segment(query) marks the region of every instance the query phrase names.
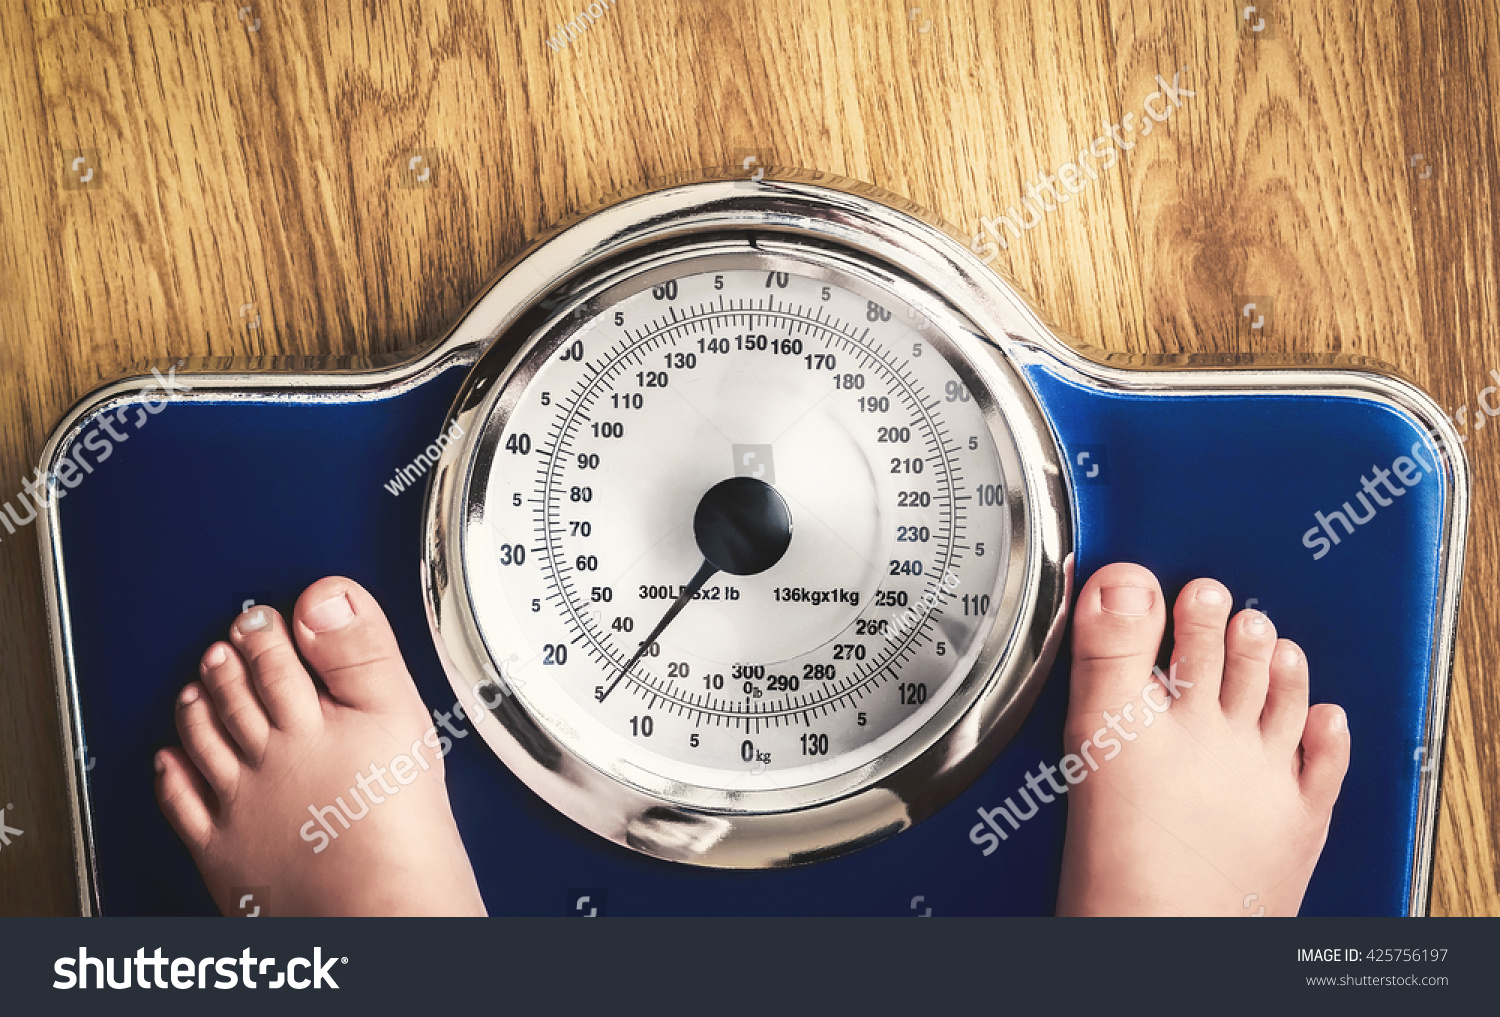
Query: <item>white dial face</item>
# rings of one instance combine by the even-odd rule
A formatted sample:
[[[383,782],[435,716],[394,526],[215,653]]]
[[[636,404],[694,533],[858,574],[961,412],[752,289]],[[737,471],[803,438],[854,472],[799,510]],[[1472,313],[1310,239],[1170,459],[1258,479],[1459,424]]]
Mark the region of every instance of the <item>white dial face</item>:
[[[497,405],[506,415],[485,482],[483,519],[468,532],[467,567],[493,569],[509,603],[474,605],[480,630],[523,706],[562,743],[600,770],[634,785],[743,791],[792,788],[859,771],[914,736],[959,688],[998,613],[1007,542],[1004,484],[992,433],[979,404],[947,358],[962,356],[897,295],[828,265],[779,257],[708,255],[612,285],[573,317],[578,327],[512,377]],[[734,523],[740,498],[781,513],[769,523]],[[729,560],[723,547],[738,547],[750,557]]]

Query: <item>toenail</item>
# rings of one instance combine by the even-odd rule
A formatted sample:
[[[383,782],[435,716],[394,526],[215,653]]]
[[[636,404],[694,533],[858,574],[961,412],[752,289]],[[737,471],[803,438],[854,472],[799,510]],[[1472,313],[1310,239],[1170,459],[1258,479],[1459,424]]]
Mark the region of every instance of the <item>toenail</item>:
[[[154,767],[156,774],[160,775],[165,772],[166,766],[164,755],[158,754],[154,760]]]
[[[216,644],[209,650],[205,656],[204,661],[206,668],[210,669],[215,668],[223,664],[227,656],[225,648],[220,644]]]
[[[1213,605],[1224,604],[1227,598],[1223,590],[1215,584],[1205,583],[1196,588],[1195,598],[1198,602]]]
[[[354,619],[354,611],[347,595],[342,592],[310,608],[302,615],[302,623],[314,632],[324,632],[341,628]]]
[[[241,616],[235,626],[242,635],[262,630],[270,626],[270,619],[269,612],[259,607]]]
[[[1284,647],[1277,653],[1277,659],[1279,663],[1285,666],[1295,666],[1301,662],[1301,654],[1296,648],[1290,647]]]
[[[1155,594],[1153,590],[1134,586],[1115,586],[1101,589],[1101,605],[1104,611],[1120,615],[1133,616],[1142,616],[1148,614],[1154,604]]]
[[[197,701],[199,697],[199,691],[196,685],[188,685],[183,690],[180,696],[180,702],[185,706]]]
[[[1332,730],[1336,733],[1346,733],[1348,729],[1347,716],[1345,712],[1342,708],[1336,707],[1332,725]]]
[[[1266,615],[1257,610],[1251,609],[1246,612],[1245,626],[1252,634],[1259,634],[1264,632],[1268,620]]]

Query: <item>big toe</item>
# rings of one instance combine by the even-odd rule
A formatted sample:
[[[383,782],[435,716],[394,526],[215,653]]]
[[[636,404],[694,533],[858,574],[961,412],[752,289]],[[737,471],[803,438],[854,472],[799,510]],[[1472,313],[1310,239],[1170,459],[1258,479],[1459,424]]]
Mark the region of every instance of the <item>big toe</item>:
[[[321,678],[333,698],[344,705],[365,711],[392,711],[421,704],[403,662],[393,631],[375,599],[358,584],[344,577],[328,577],[309,586],[299,598],[293,613],[296,640],[304,657]]]
[[[1115,707],[1138,696],[1145,682],[1149,682],[1164,630],[1165,610],[1161,590],[1153,574],[1139,564],[1119,563],[1106,566],[1093,574],[1079,595],[1073,618],[1073,648],[1070,713],[1077,715]]]

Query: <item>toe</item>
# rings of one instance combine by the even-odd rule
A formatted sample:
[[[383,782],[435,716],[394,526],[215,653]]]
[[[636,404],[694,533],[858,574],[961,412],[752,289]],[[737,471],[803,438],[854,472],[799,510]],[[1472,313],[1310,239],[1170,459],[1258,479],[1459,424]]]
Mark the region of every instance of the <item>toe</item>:
[[[201,680],[210,692],[220,720],[246,759],[257,765],[263,756],[270,729],[269,719],[251,684],[248,670],[238,652],[229,643],[217,642],[207,650],[200,665]]]
[[[1290,749],[1295,745],[1305,726],[1308,711],[1309,683],[1307,660],[1297,644],[1289,640],[1282,639],[1277,642],[1269,671],[1269,686],[1265,705],[1261,717],[1261,729],[1266,739],[1281,748]]]
[[[199,683],[193,682],[184,687],[178,698],[176,720],[184,751],[222,804],[232,799],[242,765],[209,697]]]
[[[180,748],[162,749],[155,757],[156,779],[156,792],[159,804],[169,822],[188,847],[196,854],[206,846],[213,827],[212,813],[208,801],[208,790],[202,777]]]
[[[344,705],[364,710],[400,710],[418,702],[413,684],[402,661],[396,639],[379,605],[369,593],[350,579],[330,576],[310,586],[300,597],[293,614],[299,648],[325,684],[333,698]]]
[[[1349,763],[1350,741],[1346,713],[1334,704],[1319,704],[1309,709],[1302,737],[1303,760],[1300,779],[1304,800],[1316,813],[1328,813],[1338,794]]]
[[[257,605],[238,617],[231,627],[231,640],[248,666],[255,690],[272,724],[284,730],[303,730],[314,724],[321,715],[318,692],[309,674],[300,661],[281,616],[272,608]]]
[[[1232,601],[1228,589],[1216,580],[1204,578],[1188,583],[1179,595],[1174,608],[1172,665],[1180,678],[1191,682],[1198,691],[1189,699],[1190,703],[1217,702],[1224,668],[1225,648],[1225,631]]]
[[[1228,627],[1225,643],[1225,660],[1220,698],[1221,705],[1226,715],[1247,725],[1258,723],[1266,703],[1271,659],[1276,645],[1276,631],[1268,617],[1260,611],[1251,609],[1242,611],[1232,619]]]
[[[1097,570],[1080,593],[1073,618],[1073,653],[1070,704],[1070,715],[1092,714],[1098,709],[1115,709],[1139,696],[1143,685],[1149,681],[1164,629],[1165,609],[1160,588],[1152,572],[1136,564],[1116,563]]]

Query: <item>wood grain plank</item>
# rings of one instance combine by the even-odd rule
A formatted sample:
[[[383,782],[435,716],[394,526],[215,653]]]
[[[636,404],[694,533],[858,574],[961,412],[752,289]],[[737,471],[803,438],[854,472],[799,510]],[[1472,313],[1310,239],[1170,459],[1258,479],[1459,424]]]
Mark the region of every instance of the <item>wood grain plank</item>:
[[[1493,100],[1500,82],[1500,22],[1493,8],[1446,6],[1407,21],[1413,56],[1403,80],[1408,103],[1404,123],[1409,154],[1422,153],[1434,171],[1425,181],[1414,167],[1407,176],[1416,270],[1411,275],[1385,280],[1421,306],[1420,330],[1411,336],[1424,381],[1442,405],[1456,413],[1474,479],[1468,571],[1445,757],[1433,913],[1500,915],[1500,782],[1496,776],[1500,745],[1500,690],[1490,676],[1495,649],[1500,643],[1496,610],[1489,593],[1500,557],[1500,537],[1492,508],[1500,497],[1500,428],[1483,428],[1478,399],[1500,361],[1495,324],[1500,318],[1500,275],[1495,258],[1500,235],[1500,204],[1496,172],[1500,117]]]
[[[35,57],[35,32],[24,11],[11,4],[0,7],[0,158],[5,166],[0,176],[0,408],[0,498],[12,500],[34,463],[34,453],[59,407],[54,387],[60,379],[66,388],[68,365],[58,363],[51,351],[62,334],[77,334],[78,327],[69,295],[47,250],[59,216],[57,200],[58,159],[39,126],[46,116]],[[51,687],[35,533],[0,534],[0,672],[0,806],[7,806],[6,824],[24,831],[0,852],[0,914],[67,914],[77,909],[71,865],[66,856],[70,824],[62,766],[64,754]]]

